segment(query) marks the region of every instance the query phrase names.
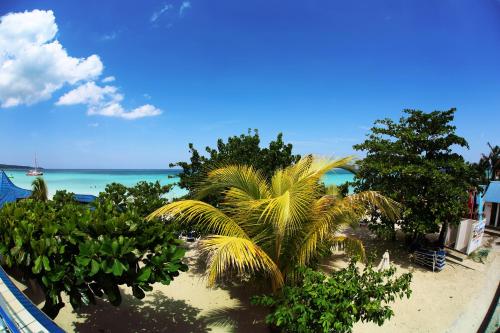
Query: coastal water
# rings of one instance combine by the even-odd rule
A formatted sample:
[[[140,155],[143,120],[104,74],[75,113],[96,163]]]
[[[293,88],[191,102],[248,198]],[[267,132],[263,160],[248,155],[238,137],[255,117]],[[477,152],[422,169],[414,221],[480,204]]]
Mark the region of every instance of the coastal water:
[[[126,186],[132,186],[141,181],[153,182],[158,181],[163,185],[171,184],[175,184],[180,180],[177,176],[180,171],[171,169],[163,170],[106,170],[102,169],[96,170],[56,169],[45,169],[43,177],[47,184],[50,198],[57,190],[66,190],[74,193],[83,194],[90,194],[97,195],[105,189],[106,185],[114,182],[122,184]],[[31,184],[35,177],[25,175],[27,171],[19,170],[4,170],[14,184],[22,188],[31,189]],[[335,170],[325,175],[324,181],[326,185],[334,184],[338,185],[353,179],[353,174],[343,170]],[[179,197],[187,193],[184,189],[174,186],[167,196],[170,198]]]

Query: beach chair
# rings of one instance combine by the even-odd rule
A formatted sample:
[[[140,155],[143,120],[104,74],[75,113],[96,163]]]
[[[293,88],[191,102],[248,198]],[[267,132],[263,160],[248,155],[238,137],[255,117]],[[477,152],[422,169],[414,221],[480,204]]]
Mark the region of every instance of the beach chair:
[[[430,268],[433,272],[437,271],[441,271],[445,267],[446,261],[446,255],[445,251],[441,249],[439,250],[434,250],[426,249],[420,248],[422,249],[417,249],[414,253],[414,258],[415,262],[423,266]]]

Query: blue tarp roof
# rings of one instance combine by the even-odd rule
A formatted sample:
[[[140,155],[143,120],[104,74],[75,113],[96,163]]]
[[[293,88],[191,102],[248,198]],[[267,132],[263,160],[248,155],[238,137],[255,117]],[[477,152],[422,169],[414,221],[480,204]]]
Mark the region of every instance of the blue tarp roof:
[[[0,170],[0,208],[5,204],[10,202],[14,202],[20,199],[28,198],[31,194],[32,191],[20,188],[13,184],[4,171]],[[74,194],[74,198],[77,202],[84,203],[90,203],[94,201],[97,197],[93,195],[81,194]]]
[[[487,202],[491,202],[500,203],[500,181],[491,181],[488,187],[484,196],[484,201]]]
[[[76,194],[75,193],[74,198],[77,202],[84,203],[90,203],[97,199],[97,197],[93,195],[81,194]]]
[[[13,202],[19,199],[27,198],[31,195],[31,191],[24,189],[15,186],[4,172],[0,170],[0,209],[5,203]]]

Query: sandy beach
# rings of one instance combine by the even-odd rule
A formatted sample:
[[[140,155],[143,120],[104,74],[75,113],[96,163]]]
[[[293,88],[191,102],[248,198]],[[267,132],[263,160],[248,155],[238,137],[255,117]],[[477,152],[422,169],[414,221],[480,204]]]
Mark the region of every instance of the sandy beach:
[[[249,305],[249,297],[255,293],[247,287],[239,287],[210,289],[206,287],[206,282],[196,264],[197,250],[193,245],[186,255],[191,269],[187,273],[183,273],[168,286],[156,284],[153,291],[143,300],[137,300],[125,289],[122,306],[114,307],[104,301],[77,313],[68,305],[64,308],[56,319],[56,323],[69,332],[253,332],[269,332],[268,328],[261,322],[265,315],[265,310]],[[397,300],[392,306],[396,315],[381,327],[368,323],[357,323],[354,328],[354,333],[400,332],[475,332],[481,323],[494,295],[500,276],[500,251],[498,246],[499,238],[494,239],[490,236],[485,236],[485,242],[493,246],[485,264],[476,263],[469,259],[464,260],[463,265],[449,262],[442,272],[436,273],[412,264],[409,255],[400,243],[394,243],[377,241],[365,231],[357,230],[356,236],[363,238],[368,251],[385,251],[386,247],[391,252],[391,262],[397,266],[399,273],[413,271],[412,294],[410,299]],[[345,256],[339,255],[326,262],[325,266],[340,267],[346,264]]]
[[[176,278],[170,285],[155,284],[152,292],[146,294],[145,298],[141,300],[134,298],[129,290],[122,288],[123,294],[123,304],[117,308],[104,301],[98,301],[97,305],[76,313],[69,304],[62,310],[55,322],[68,332],[212,332],[216,333],[231,332],[268,332],[268,328],[262,321],[266,314],[265,310],[249,304],[249,298],[258,292],[243,286],[233,286],[229,288],[207,288],[203,273],[197,266],[198,251],[195,244],[190,244],[190,250],[185,254],[190,270]]]
[[[398,273],[413,272],[413,278],[411,286],[412,292],[410,299],[396,300],[393,304],[394,316],[381,327],[371,323],[357,323],[354,327],[353,333],[372,333],[382,332],[387,333],[406,332],[425,333],[438,332],[457,333],[476,332],[482,322],[495,294],[500,278],[500,239],[484,234],[483,245],[487,245],[491,250],[484,264],[475,262],[470,259],[466,259],[460,264],[447,260],[446,267],[443,271],[434,273],[427,269],[411,263],[409,256],[404,248],[389,247],[394,244],[382,243],[375,247],[383,249],[383,244],[387,246],[391,254],[391,261],[398,269]],[[367,240],[365,235],[365,244],[368,249],[374,248],[375,239]]]

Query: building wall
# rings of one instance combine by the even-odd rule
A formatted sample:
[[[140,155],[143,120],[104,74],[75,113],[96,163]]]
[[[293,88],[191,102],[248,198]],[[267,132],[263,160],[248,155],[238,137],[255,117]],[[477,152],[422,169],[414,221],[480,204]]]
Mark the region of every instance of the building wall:
[[[496,208],[496,223],[495,225],[495,221],[491,221],[491,217],[493,212],[493,203],[489,202],[485,202],[484,212],[484,216],[486,220],[486,225],[488,225],[494,227],[500,227],[500,204],[497,204],[495,208]]]
[[[486,220],[486,225],[489,225],[490,218],[491,214],[492,204],[493,203],[487,202],[484,207],[484,216]]]

